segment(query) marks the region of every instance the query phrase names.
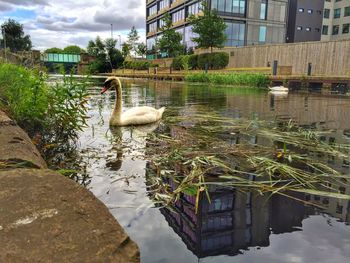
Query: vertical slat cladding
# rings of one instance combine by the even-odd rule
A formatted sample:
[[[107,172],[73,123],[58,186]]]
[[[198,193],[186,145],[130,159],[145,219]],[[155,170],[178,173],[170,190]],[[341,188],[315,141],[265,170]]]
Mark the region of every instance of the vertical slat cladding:
[[[267,45],[232,48],[227,47],[223,50],[230,55],[229,68],[266,67],[269,61],[271,66],[274,60],[278,60],[278,64],[281,66],[292,66],[292,74],[307,74],[308,63],[312,63],[312,74],[315,75],[338,76],[350,76],[350,40],[339,40],[341,41],[317,42],[311,42],[271,45]],[[195,53],[204,53],[208,50],[199,50]],[[220,48],[215,51],[220,53]],[[233,52],[234,56],[230,56],[231,52]]]

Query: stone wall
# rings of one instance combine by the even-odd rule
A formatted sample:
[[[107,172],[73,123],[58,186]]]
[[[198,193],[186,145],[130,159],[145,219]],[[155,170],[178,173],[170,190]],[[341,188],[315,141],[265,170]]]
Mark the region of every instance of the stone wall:
[[[0,262],[139,262],[139,251],[137,245],[131,240],[108,210],[106,206],[85,188],[71,180],[47,168],[46,164],[26,133],[2,112],[0,111],[0,242]]]

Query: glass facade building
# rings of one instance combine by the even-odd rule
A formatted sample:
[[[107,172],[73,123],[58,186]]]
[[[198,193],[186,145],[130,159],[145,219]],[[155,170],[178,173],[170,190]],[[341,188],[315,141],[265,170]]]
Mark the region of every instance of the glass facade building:
[[[216,9],[220,17],[223,18],[227,26],[226,30],[227,40],[224,46],[238,46],[268,44],[280,43],[284,43],[286,36],[287,21],[288,0],[207,0],[211,9]],[[161,33],[162,19],[167,12],[171,15],[174,27],[183,36],[182,40],[187,49],[196,47],[192,39],[195,36],[189,23],[187,18],[191,15],[201,15],[200,6],[200,0],[146,0],[146,17],[147,47],[150,51],[155,44],[157,38],[161,37]]]

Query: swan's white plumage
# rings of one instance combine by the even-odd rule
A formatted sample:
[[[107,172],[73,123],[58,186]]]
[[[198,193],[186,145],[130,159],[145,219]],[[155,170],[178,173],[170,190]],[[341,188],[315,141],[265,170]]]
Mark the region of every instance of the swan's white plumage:
[[[122,87],[119,78],[115,77],[109,77],[104,83],[110,82],[110,85],[115,87],[116,92],[116,96],[115,107],[113,111],[112,115],[110,119],[110,125],[115,126],[120,126],[141,125],[153,123],[159,121],[162,117],[165,108],[156,109],[152,107],[147,106],[135,107],[128,110],[122,113]]]
[[[282,92],[287,92],[290,90],[286,87],[282,86],[276,86],[274,87],[269,87],[270,92],[271,91]]]

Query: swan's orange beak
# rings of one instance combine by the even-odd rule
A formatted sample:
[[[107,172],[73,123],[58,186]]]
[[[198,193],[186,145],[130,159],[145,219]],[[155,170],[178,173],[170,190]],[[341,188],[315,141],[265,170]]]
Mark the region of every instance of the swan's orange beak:
[[[101,90],[101,94],[104,94],[109,88],[110,87],[105,87]]]

